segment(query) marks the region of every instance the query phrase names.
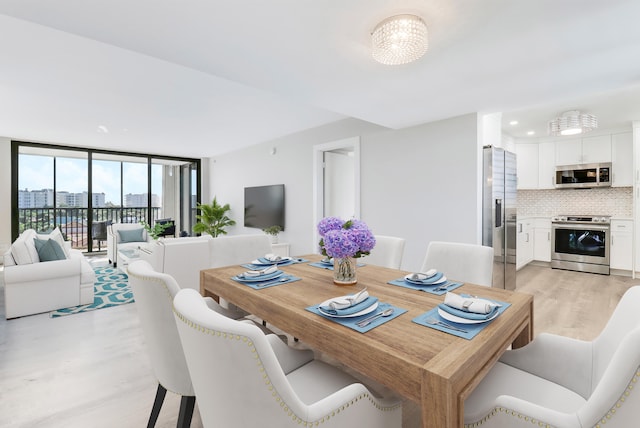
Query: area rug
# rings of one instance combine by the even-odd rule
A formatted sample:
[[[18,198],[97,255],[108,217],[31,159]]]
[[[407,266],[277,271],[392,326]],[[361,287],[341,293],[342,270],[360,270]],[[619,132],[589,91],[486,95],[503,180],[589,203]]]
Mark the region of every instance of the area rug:
[[[101,268],[93,268],[96,275],[96,281],[94,285],[94,302],[91,304],[82,305],[74,307],[61,309],[50,312],[50,317],[53,318],[95,310],[130,303],[134,301],[133,294],[128,283],[128,276],[119,269],[111,267],[103,267]]]

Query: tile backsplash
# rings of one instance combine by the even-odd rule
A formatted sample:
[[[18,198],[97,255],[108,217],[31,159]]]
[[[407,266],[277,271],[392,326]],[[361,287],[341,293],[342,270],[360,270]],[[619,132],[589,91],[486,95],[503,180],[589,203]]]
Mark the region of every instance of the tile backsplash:
[[[569,215],[608,215],[618,218],[632,218],[633,192],[633,187],[611,187],[596,189],[559,189],[537,190],[518,190],[517,195],[517,202],[518,216],[542,216]]]

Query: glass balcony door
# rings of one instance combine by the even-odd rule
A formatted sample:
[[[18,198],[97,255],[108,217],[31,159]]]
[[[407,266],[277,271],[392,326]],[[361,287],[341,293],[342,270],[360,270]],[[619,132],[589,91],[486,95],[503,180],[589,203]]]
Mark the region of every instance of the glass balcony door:
[[[177,236],[181,234],[190,234],[195,220],[195,208],[199,195],[199,160],[141,155],[31,143],[13,142],[17,147],[17,174],[12,181],[14,192],[12,205],[17,208],[18,215],[12,218],[12,235],[14,240],[26,228],[32,228],[39,232],[46,232],[58,226],[71,242],[73,247],[88,251],[103,251],[106,244],[106,231],[109,224],[118,222],[133,223],[147,222],[152,228],[157,221],[173,223],[173,227],[166,230],[165,236]]]

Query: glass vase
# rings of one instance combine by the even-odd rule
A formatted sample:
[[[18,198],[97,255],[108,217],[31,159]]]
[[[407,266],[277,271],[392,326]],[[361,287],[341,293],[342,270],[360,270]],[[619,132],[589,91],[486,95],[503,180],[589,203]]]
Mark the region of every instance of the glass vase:
[[[356,259],[352,257],[348,257],[346,258],[334,258],[333,282],[337,285],[344,286],[349,285],[353,285],[357,283],[356,266]]]

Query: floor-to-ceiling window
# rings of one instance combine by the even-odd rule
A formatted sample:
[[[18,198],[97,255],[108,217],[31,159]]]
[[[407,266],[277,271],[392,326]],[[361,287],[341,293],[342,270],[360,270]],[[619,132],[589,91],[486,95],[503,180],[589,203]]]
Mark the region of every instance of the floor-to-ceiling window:
[[[24,229],[31,228],[43,233],[58,226],[74,247],[87,251],[104,251],[108,224],[120,222],[145,222],[152,226],[158,220],[171,222],[177,230],[189,235],[195,220],[191,214],[200,198],[200,160],[58,146],[14,141],[12,150],[15,169],[12,181],[12,234],[14,240]],[[180,198],[187,188],[190,198]],[[185,168],[190,172],[186,177],[183,173]]]

